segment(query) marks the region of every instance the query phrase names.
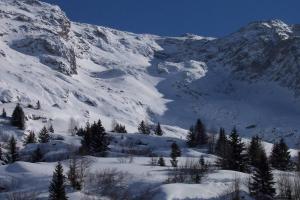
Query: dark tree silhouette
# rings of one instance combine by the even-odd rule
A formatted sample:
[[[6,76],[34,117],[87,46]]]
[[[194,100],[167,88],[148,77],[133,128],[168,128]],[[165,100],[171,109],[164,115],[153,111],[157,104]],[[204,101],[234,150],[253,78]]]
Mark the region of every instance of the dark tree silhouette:
[[[53,174],[52,180],[49,187],[49,200],[66,200],[68,199],[66,195],[65,188],[65,177],[63,174],[63,168],[61,164],[62,163],[58,163]]]

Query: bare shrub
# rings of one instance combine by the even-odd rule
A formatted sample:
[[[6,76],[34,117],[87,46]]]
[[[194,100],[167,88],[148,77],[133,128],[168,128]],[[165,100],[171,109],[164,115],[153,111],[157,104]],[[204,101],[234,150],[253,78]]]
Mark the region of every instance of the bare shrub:
[[[72,135],[70,136],[75,136],[78,130],[79,124],[79,122],[72,117],[71,117],[69,121],[68,128],[68,132]]]
[[[74,156],[74,157],[71,158],[69,162],[69,170],[67,174],[68,179],[72,187],[77,190],[81,190],[84,185],[85,179],[86,179],[89,168],[91,166],[92,162],[92,160],[87,158],[78,158]]]
[[[92,174],[89,174],[87,183],[88,182],[89,184],[85,189],[88,193],[93,194],[104,196],[108,197],[113,200],[123,200],[130,199],[129,189],[128,184],[129,178],[130,180],[130,175],[126,172],[119,171],[115,169],[105,169]]]
[[[36,200],[38,195],[38,193],[36,192],[12,192],[8,194],[7,195],[6,199],[9,200]]]
[[[127,155],[129,156],[118,157],[117,160],[118,160],[120,164],[133,163],[134,161],[134,157],[131,155]]]
[[[299,173],[296,172],[295,174],[293,173],[283,173],[278,176],[277,183],[278,191],[279,189],[278,199],[287,199],[300,200],[300,177]]]
[[[158,164],[158,156],[157,158],[154,154],[153,156],[150,156],[150,158],[149,165],[153,166],[157,166]]]
[[[179,165],[179,166],[172,169],[171,170],[169,174],[168,173],[167,183],[200,183],[203,177],[208,173],[208,169],[209,169],[208,165],[202,162],[194,160],[195,159],[187,159],[184,164]]]

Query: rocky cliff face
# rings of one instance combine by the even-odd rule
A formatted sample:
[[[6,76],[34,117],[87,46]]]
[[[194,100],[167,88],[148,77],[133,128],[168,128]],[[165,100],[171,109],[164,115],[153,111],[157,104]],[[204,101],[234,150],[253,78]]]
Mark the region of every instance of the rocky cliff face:
[[[165,124],[187,128],[197,117],[201,117],[212,131],[220,126],[230,128],[235,124],[245,135],[261,133],[269,140],[274,140],[283,135],[288,136],[292,144],[298,138],[300,106],[299,100],[300,88],[300,44],[300,25],[288,25],[278,20],[251,23],[232,34],[222,38],[206,38],[194,35],[187,35],[180,37],[163,37],[151,35],[142,35],[119,31],[108,28],[71,22],[59,7],[51,5],[35,0],[0,0],[0,101],[4,103],[13,102],[30,103],[40,100],[49,113],[64,118],[75,116],[83,122],[100,115],[108,123],[114,118],[122,122],[134,130],[139,120],[160,121]]]

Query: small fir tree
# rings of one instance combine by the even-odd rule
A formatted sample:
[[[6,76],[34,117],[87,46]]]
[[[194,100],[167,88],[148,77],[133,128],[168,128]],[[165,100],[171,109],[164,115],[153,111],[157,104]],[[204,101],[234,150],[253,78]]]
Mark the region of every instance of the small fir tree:
[[[247,168],[247,163],[246,158],[244,153],[243,155],[244,149],[245,151],[245,146],[237,132],[236,128],[234,128],[229,138],[229,144],[230,150],[228,163],[229,165],[229,169],[242,172],[245,172]]]
[[[197,146],[196,137],[195,133],[194,128],[195,127],[191,126],[187,135],[187,145],[192,148]]]
[[[14,136],[13,136],[9,139],[8,144],[8,151],[6,155],[6,163],[12,163],[16,162],[19,158],[18,150],[17,148],[17,144],[16,140]]]
[[[25,115],[23,110],[21,106],[19,105],[21,104],[17,104],[13,112],[11,119],[11,124],[14,126],[18,127],[20,129],[24,130],[25,128]]]
[[[44,126],[40,132],[38,137],[39,143],[47,143],[50,141],[50,137],[51,138],[49,133],[46,127]]]
[[[34,131],[30,131],[28,135],[26,136],[24,141],[24,145],[36,143],[37,142],[36,137]]]
[[[268,161],[266,154],[263,151],[261,154],[256,167],[254,168],[254,172],[252,176],[252,180],[250,183],[250,193],[257,199],[262,200],[273,199],[276,193],[274,186],[275,183],[273,177]]]
[[[91,149],[93,153],[100,154],[101,156],[105,156],[107,149],[108,151],[109,140],[108,136],[102,124],[101,120],[98,120],[98,122],[93,124],[91,127],[92,138],[91,143]]]
[[[256,136],[252,137],[250,144],[247,151],[248,151],[248,156],[250,165],[254,166],[254,168],[258,164],[262,153],[265,153],[263,146],[261,142],[261,140],[259,136]]]
[[[196,138],[197,144],[202,145],[204,145],[208,143],[208,137],[207,135],[205,126],[200,119],[198,119],[195,126],[194,130],[196,134]]]
[[[178,145],[174,142],[173,142],[171,146],[171,151],[170,158],[171,156],[171,161],[170,161],[172,166],[175,167],[177,167],[178,163],[177,157],[180,157],[181,155],[181,151]]]
[[[39,99],[36,104],[36,109],[40,110],[41,109],[41,105]]]
[[[139,125],[138,127],[138,131],[143,134],[148,135],[149,135],[151,131],[150,132],[150,128],[146,122],[142,121]]]
[[[161,156],[160,156],[158,161],[158,165],[161,166],[166,166],[164,158]]]
[[[65,188],[65,177],[63,174],[63,168],[61,164],[62,163],[58,163],[53,174],[52,180],[49,187],[49,200],[66,200],[68,199],[66,195]]]
[[[54,129],[52,124],[51,124],[48,130],[49,130],[49,131],[52,135],[54,133]]]
[[[276,168],[276,169],[284,171],[289,169],[291,161],[290,160],[291,156],[290,155],[289,149],[284,140],[282,139],[278,142],[280,143],[275,143],[273,146],[270,158],[270,160],[272,167]]]
[[[2,113],[2,117],[5,118],[7,117],[7,114],[4,108],[3,107]]]
[[[32,158],[31,159],[33,163],[37,162],[41,162],[43,159],[43,154],[39,146],[38,146],[34,152],[32,154]]]
[[[162,131],[159,121],[155,129],[155,135],[162,136],[163,135],[163,131]]]

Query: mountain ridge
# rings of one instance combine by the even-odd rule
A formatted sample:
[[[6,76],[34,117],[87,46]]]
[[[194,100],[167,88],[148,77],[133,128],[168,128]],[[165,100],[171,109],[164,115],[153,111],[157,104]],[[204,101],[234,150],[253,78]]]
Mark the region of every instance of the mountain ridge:
[[[197,117],[202,118],[212,132],[222,126],[229,130],[232,126],[237,126],[245,136],[259,134],[269,141],[274,141],[285,135],[289,143],[296,146],[300,128],[298,121],[300,110],[300,70],[299,25],[288,25],[279,20],[275,20],[251,23],[237,31],[222,38],[212,38],[193,35],[186,35],[182,37],[164,37],[147,34],[136,34],[94,25],[71,22],[59,7],[35,0],[0,0],[0,58],[1,62],[0,77],[0,100],[4,108],[7,103],[21,102],[24,106],[40,100],[45,110],[56,123],[60,124],[73,117],[82,123],[101,117],[107,127],[115,119],[127,125],[130,130],[135,131],[138,122],[145,119],[151,122],[161,121],[165,125],[187,129]],[[247,129],[251,125],[255,125],[253,129]]]

